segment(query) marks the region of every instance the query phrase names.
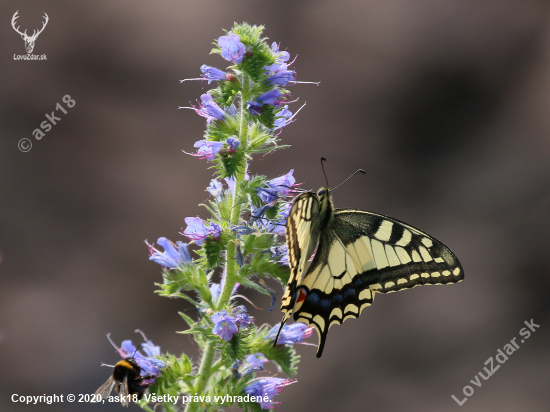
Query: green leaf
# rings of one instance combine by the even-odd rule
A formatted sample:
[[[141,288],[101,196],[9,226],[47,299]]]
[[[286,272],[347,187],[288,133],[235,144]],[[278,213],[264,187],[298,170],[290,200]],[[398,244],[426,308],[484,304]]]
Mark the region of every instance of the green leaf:
[[[262,352],[266,358],[273,361],[289,376],[295,376],[297,372],[297,366],[300,356],[296,354],[296,352],[292,346],[284,345],[278,345],[274,347],[272,340],[265,340],[255,347],[254,346],[253,352]]]
[[[223,264],[223,259],[221,255],[222,251],[225,251],[227,242],[230,240],[229,236],[223,231],[219,238],[213,239],[209,236],[203,244],[203,250],[205,254],[206,259],[205,263],[208,268],[212,269]]]
[[[182,312],[178,312],[178,313],[182,318],[190,327],[194,327],[197,322],[196,322],[190,317],[184,313]]]
[[[251,280],[245,277],[240,276],[237,281],[243,286],[251,288],[262,294],[269,295],[271,294],[263,287],[257,284]]]
[[[222,358],[229,359],[233,362],[237,360],[237,359],[242,360],[250,353],[251,347],[251,342],[253,338],[252,334],[252,330],[257,330],[253,326],[245,329],[240,329],[239,332],[235,333],[229,341],[223,341],[221,349]]]

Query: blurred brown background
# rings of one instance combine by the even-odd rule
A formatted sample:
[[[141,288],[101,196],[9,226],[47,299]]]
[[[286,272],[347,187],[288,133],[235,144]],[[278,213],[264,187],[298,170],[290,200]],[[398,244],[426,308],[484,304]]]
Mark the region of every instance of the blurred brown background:
[[[417,288],[403,293],[379,296],[360,318],[331,329],[323,357],[316,360],[314,347],[300,346],[299,383],[284,389],[278,399],[285,401],[280,411],[547,411],[549,403],[550,283],[550,8],[543,0],[437,0],[303,1],[176,1],[3,2],[0,6],[0,105],[0,251],[1,411],[65,411],[120,410],[120,405],[58,404],[28,406],[10,402],[11,394],[29,395],[93,393],[112,371],[99,365],[119,360],[104,335],[109,331],[117,342],[130,338],[140,341],[133,329],[140,328],[166,351],[199,357],[188,337],[173,333],[186,328],[176,311],[196,312],[185,302],[157,297],[153,283],[160,281],[160,268],[149,260],[144,240],[154,241],[161,235],[177,241],[186,216],[207,215],[198,204],[204,200],[211,174],[205,161],[184,155],[202,135],[205,120],[189,110],[176,110],[209,89],[198,82],[179,83],[180,79],[199,76],[201,63],[225,68],[225,60],[210,54],[211,43],[236,21],[266,25],[265,35],[295,56],[299,80],[320,81],[322,85],[293,85],[293,96],[308,104],[281,136],[293,147],[253,162],[251,172],[276,177],[294,167],[297,180],[316,190],[324,182],[318,158],[327,156],[327,173],[333,186],[359,167],[368,172],[335,192],[336,207],[355,207],[396,217],[429,232],[451,247],[459,257],[467,274],[464,282],[454,286]],[[485,365],[532,317],[541,327],[480,389],[460,408],[450,395],[463,399],[462,389]],[[13,54],[25,54],[24,43],[9,23],[18,9],[20,29],[40,28],[44,11],[51,19],[37,40],[33,54],[47,54],[47,61],[14,61]],[[33,139],[32,132],[68,93],[77,103],[41,141]],[[278,323],[281,313],[251,310],[259,322]],[[23,154],[16,145],[24,136],[32,141],[32,151]],[[250,290],[246,294],[265,309],[270,302]]]

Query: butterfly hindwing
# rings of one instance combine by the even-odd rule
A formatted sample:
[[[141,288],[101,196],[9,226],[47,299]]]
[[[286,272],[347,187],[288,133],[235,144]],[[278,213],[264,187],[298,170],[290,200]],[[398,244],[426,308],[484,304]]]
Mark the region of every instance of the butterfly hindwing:
[[[369,283],[364,283],[360,275],[363,267],[373,267],[372,255],[362,254],[359,258],[354,251],[350,251],[333,230],[322,231],[316,254],[306,275],[299,286],[306,299],[296,302],[294,316],[295,320],[311,325],[317,330],[319,338],[319,345],[317,357],[321,356],[329,328],[334,324],[340,324],[349,317],[358,317],[361,311],[372,303],[375,293],[369,289]]]

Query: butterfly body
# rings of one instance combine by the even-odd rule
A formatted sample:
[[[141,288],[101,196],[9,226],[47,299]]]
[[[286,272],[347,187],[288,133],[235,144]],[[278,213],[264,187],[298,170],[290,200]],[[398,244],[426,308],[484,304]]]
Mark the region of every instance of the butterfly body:
[[[314,193],[303,193],[295,199],[286,224],[286,238],[291,272],[288,284],[282,299],[283,325],[294,311],[294,320],[311,325],[317,330],[319,337],[318,358],[322,354],[329,328],[335,324],[340,324],[347,319],[358,317],[363,309],[372,303],[375,293],[389,293],[421,285],[455,283],[463,280],[463,270],[456,256],[443,244],[429,235],[407,224],[386,216],[354,209],[334,209],[329,189],[325,187]],[[308,267],[308,260],[317,247],[316,255]]]

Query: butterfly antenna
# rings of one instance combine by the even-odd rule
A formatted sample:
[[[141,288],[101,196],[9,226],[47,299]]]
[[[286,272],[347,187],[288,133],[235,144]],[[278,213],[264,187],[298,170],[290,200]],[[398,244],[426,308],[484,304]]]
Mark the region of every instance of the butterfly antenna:
[[[327,187],[331,187],[330,186],[328,182],[328,179],[326,175],[324,167],[324,163],[323,162],[327,160],[326,158],[322,157],[321,160],[321,164],[324,175],[326,181]]]
[[[355,172],[343,182],[336,187],[332,189],[331,188],[331,192],[335,190],[339,187],[341,186],[353,177],[358,173],[366,174],[366,173],[363,169],[359,169]]]

